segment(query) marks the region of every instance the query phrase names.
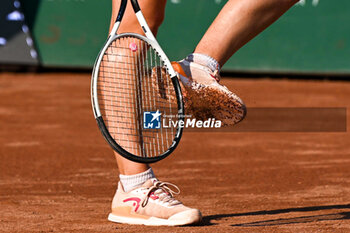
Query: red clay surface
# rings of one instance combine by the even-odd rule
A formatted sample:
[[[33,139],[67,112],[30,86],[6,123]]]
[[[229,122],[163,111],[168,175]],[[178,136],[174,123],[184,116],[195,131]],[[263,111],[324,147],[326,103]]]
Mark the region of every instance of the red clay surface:
[[[0,78],[0,232],[162,232],[266,232],[270,233],[279,232],[350,232],[350,164],[349,133],[217,133],[185,132],[179,147],[170,157],[154,165],[154,169],[159,179],[174,183],[180,187],[182,192],[179,199],[190,206],[199,208],[205,217],[201,226],[179,227],[151,227],[116,224],[107,221],[111,201],[116,187],[118,171],[111,150],[100,134],[92,113],[89,94],[90,74],[15,74],[1,73]],[[223,83],[238,93],[249,107],[350,107],[350,82],[343,82],[254,79],[222,79]]]

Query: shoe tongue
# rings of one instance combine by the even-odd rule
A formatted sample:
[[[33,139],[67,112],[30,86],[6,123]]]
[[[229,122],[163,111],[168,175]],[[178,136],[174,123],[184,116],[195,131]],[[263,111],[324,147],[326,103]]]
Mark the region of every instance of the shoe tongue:
[[[151,188],[149,187],[153,186],[154,182],[158,181],[157,180],[158,179],[154,178],[148,180],[141,186],[145,188]]]

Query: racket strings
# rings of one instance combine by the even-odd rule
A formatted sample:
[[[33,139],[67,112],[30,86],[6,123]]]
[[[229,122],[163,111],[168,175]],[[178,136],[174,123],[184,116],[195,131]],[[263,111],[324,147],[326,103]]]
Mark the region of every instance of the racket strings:
[[[101,63],[98,76],[97,92],[100,109],[107,128],[113,139],[123,148],[133,155],[144,157],[153,157],[158,156],[166,152],[171,145],[175,137],[177,126],[168,123],[166,128],[162,126],[162,121],[172,122],[176,122],[178,109],[175,91],[170,77],[165,68],[164,63],[156,51],[147,42],[132,36],[117,37],[104,53]],[[158,111],[161,113],[161,117],[152,122],[147,122],[148,118],[144,119],[145,113]],[[160,120],[161,127],[156,129],[148,128],[148,123],[158,124],[158,120]],[[163,116],[167,116],[166,120]]]

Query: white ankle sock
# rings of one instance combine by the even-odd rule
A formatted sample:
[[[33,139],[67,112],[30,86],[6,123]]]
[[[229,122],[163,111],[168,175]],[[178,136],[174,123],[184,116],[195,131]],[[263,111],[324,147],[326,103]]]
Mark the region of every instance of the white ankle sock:
[[[207,67],[213,71],[218,70],[219,73],[220,71],[220,66],[218,62],[213,58],[205,54],[195,53],[191,53],[184,59],[190,62],[194,62],[196,63]]]
[[[155,178],[152,168],[149,168],[147,171],[133,175],[124,175],[120,174],[119,177],[125,192],[128,192],[135,188],[139,187],[149,179],[154,178]]]

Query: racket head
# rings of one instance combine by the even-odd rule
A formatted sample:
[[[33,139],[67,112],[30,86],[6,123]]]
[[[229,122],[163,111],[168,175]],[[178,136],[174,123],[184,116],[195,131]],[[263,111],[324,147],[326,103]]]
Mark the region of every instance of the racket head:
[[[91,92],[93,109],[95,117],[102,134],[111,147],[122,156],[133,161],[143,163],[153,163],[165,158],[175,149],[181,138],[183,129],[180,124],[170,124],[183,121],[184,107],[178,78],[169,74],[174,72],[169,61],[157,43],[143,36],[132,33],[125,33],[110,37],[97,58],[92,75]],[[165,120],[169,123],[165,129],[161,122]]]

